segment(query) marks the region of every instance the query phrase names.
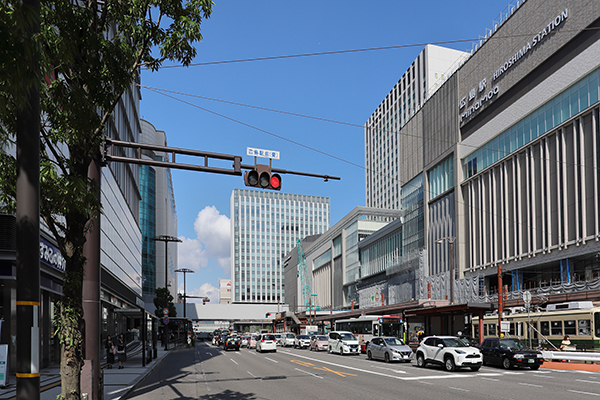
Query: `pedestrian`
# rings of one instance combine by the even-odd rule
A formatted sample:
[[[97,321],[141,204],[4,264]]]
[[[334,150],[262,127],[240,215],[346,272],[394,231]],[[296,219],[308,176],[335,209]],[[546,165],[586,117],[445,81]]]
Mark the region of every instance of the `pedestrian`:
[[[121,333],[118,338],[117,345],[118,362],[119,364],[118,369],[123,369],[124,367],[124,363],[126,360],[126,345],[123,333]]]
[[[569,335],[565,335],[561,343],[560,348],[561,351],[566,351],[571,345],[570,339]]]
[[[113,341],[110,335],[108,335],[105,343],[106,357],[108,365],[107,367],[108,369],[112,369],[112,365],[115,361],[115,355],[116,349]]]

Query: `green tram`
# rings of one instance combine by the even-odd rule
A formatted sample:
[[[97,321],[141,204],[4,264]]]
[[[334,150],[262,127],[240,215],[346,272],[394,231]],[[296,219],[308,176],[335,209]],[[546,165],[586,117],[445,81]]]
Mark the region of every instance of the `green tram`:
[[[510,331],[506,333],[506,337],[514,337],[529,341],[528,320],[531,324],[531,338],[534,344],[549,349],[553,347],[546,342],[550,342],[559,349],[561,341],[567,334],[570,338],[571,344],[575,346],[577,350],[593,350],[600,351],[600,306],[596,305],[590,301],[581,301],[547,305],[546,310],[527,313],[524,307],[510,309],[503,313],[502,321],[508,321],[510,325]],[[485,315],[483,319],[483,337],[497,337],[500,333],[497,314],[495,315]],[[479,322],[475,317],[472,321],[472,337],[476,338],[479,334]]]

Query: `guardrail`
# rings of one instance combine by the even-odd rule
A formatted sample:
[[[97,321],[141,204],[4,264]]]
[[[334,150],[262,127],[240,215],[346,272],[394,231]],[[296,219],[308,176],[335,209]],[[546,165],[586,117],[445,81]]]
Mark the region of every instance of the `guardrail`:
[[[541,351],[542,355],[544,359],[555,360],[583,361],[600,363],[600,352],[593,352],[571,351]]]

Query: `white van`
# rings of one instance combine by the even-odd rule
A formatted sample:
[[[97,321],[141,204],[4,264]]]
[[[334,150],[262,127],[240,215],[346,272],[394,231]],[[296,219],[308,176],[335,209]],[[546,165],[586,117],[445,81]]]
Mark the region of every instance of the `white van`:
[[[340,355],[351,354],[359,354],[360,352],[359,342],[353,333],[345,331],[333,331],[329,333],[328,342],[328,353],[339,353]]]

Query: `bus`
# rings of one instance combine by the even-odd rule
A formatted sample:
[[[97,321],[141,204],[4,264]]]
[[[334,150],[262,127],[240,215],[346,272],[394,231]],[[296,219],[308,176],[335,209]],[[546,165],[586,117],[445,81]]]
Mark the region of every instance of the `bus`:
[[[347,331],[352,333],[357,336],[361,347],[361,352],[366,352],[366,345],[370,342],[373,337],[384,336],[389,336],[404,340],[404,327],[402,318],[398,316],[379,316],[367,315],[355,318],[335,320],[335,331]]]
[[[543,310],[527,313],[526,309],[522,307],[510,309],[503,313],[502,321],[509,321],[509,332],[505,332],[506,336],[529,340],[528,320],[531,324],[531,333],[532,345],[550,349],[554,347],[558,348],[564,336],[570,336],[571,343],[579,350],[600,350],[600,307],[595,305],[590,301],[580,301],[555,304],[550,304]],[[497,337],[500,333],[498,327],[498,314],[483,316],[483,337]],[[474,338],[478,337],[479,331],[479,322],[476,318],[472,320],[472,333]]]

